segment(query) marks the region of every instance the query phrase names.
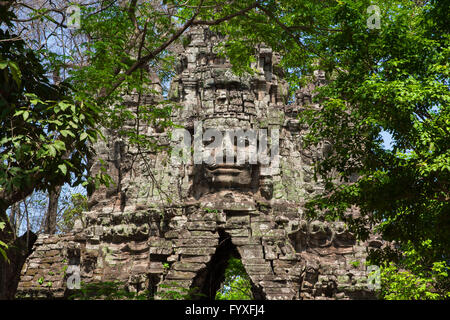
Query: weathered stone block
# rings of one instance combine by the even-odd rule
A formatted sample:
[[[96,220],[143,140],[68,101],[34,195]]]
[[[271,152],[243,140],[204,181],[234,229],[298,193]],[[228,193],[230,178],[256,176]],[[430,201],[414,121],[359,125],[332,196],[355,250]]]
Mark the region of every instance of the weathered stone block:
[[[258,258],[262,258],[264,257],[263,254],[262,246],[260,245],[246,245],[238,247],[238,250],[241,256],[242,257],[246,257],[246,259]]]
[[[205,255],[209,255],[213,254],[216,250],[215,247],[191,248],[193,247],[183,247],[181,248],[177,248],[176,251],[177,254],[181,254],[183,256],[189,255],[194,256]]]
[[[250,221],[250,217],[248,215],[244,216],[238,216],[228,215],[226,221],[225,228],[230,229],[245,228],[249,225]]]
[[[206,267],[206,264],[202,263],[186,262],[175,262],[173,265],[173,269],[179,271],[189,271],[196,272]]]
[[[188,230],[193,231],[215,231],[216,226],[216,222],[214,221],[191,221],[186,224]]]
[[[250,232],[247,228],[245,229],[228,229],[227,232],[229,234],[233,237],[248,237],[250,236]]]
[[[178,247],[215,247],[218,243],[218,239],[216,238],[209,239],[201,238],[199,239],[193,238],[189,239],[179,239],[175,241],[175,245]]]
[[[258,274],[267,274],[272,272],[272,270],[270,266],[266,264],[245,264],[245,268],[247,272],[249,275]]]
[[[210,239],[219,238],[219,235],[216,233],[209,231],[202,231],[194,230],[190,232],[192,238],[205,239]]]
[[[194,278],[196,274],[195,272],[187,272],[174,270],[170,270],[168,274],[167,275],[166,279],[171,280],[189,280]]]

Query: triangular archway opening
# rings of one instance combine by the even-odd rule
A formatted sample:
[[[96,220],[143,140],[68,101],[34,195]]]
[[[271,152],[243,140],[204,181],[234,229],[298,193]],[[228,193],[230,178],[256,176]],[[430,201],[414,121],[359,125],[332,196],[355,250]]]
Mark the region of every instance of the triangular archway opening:
[[[230,293],[230,290],[241,290],[241,294],[235,295],[229,294],[230,299],[253,299],[257,300],[264,299],[262,292],[255,287],[246,273],[241,263],[241,257],[236,247],[231,241],[231,237],[224,229],[219,229],[219,243],[213,256],[205,269],[201,270],[194,279],[191,288],[201,294],[195,295],[196,299],[209,300],[213,300],[217,299],[217,293],[220,289],[222,299],[224,299],[224,294]],[[231,272],[236,272],[237,277],[247,280],[235,282],[239,285],[243,283],[245,287],[239,288],[235,288],[228,283],[224,283],[226,271],[229,277]],[[228,281],[231,278],[227,277]]]

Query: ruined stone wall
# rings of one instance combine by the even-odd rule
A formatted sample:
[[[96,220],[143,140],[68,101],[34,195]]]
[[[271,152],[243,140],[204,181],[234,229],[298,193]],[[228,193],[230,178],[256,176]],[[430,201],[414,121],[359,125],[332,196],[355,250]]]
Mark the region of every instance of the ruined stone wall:
[[[107,132],[108,141],[97,145],[98,156],[106,161],[107,169],[116,185],[96,191],[90,198],[90,208],[76,224],[72,234],[61,236],[41,235],[35,245],[35,249],[24,266],[18,292],[19,297],[68,297],[67,279],[79,270],[82,282],[89,283],[116,280],[123,282],[128,290],[135,292],[148,290],[160,299],[169,286],[177,286],[181,291],[195,288],[208,298],[213,298],[221,283],[228,258],[232,256],[239,257],[252,281],[254,297],[258,299],[353,299],[374,298],[374,293],[368,288],[365,260],[368,249],[382,245],[375,237],[364,243],[358,243],[341,222],[310,221],[304,216],[304,204],[309,197],[324,190],[320,182],[313,179],[313,162],[324,155],[325,149],[302,149],[302,135],[308,129],[295,118],[305,104],[312,104],[313,88],[324,81],[323,74],[316,73],[314,82],[299,91],[295,104],[288,104],[288,89],[281,70],[277,65],[279,57],[263,44],[256,49],[255,74],[239,77],[233,74],[228,61],[216,54],[216,46],[222,39],[207,29],[198,27],[189,31],[189,41],[180,57],[176,76],[171,84],[170,99],[183,107],[173,113],[173,121],[182,125],[190,132],[194,132],[195,123],[200,121],[203,127],[224,130],[236,128],[279,130],[279,170],[272,170],[266,164],[212,165],[172,162],[167,151],[144,152],[131,145],[116,132]],[[153,137],[163,145],[170,144],[167,132],[143,125],[141,132]],[[137,107],[137,96],[131,94],[126,99],[131,109]],[[156,97],[141,97],[141,103],[155,103]],[[93,172],[100,169],[98,160],[93,163]]]

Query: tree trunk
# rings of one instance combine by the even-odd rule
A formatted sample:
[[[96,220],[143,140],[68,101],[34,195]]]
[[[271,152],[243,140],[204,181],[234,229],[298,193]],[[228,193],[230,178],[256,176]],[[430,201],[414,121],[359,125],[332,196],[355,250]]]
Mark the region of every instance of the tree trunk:
[[[16,203],[11,206],[10,217],[9,221],[10,221],[11,227],[13,230],[13,232],[14,240],[19,233],[19,224],[21,212],[20,211],[20,204],[18,203]]]
[[[61,191],[61,186],[57,186],[54,190],[50,191],[49,192],[49,201],[48,208],[45,221],[44,229],[44,233],[51,234],[55,234],[56,232],[56,226],[57,218],[58,210],[57,212],[58,206],[58,202]]]
[[[25,234],[18,238],[16,238],[10,224],[6,223],[5,228],[0,231],[0,239],[7,244],[9,248],[5,250],[9,261],[5,261],[1,255],[0,258],[0,300],[10,300],[14,298],[20,278],[21,270],[26,259],[31,252],[33,245],[37,238],[35,234],[31,232]],[[0,207],[0,221],[8,222],[5,210]]]

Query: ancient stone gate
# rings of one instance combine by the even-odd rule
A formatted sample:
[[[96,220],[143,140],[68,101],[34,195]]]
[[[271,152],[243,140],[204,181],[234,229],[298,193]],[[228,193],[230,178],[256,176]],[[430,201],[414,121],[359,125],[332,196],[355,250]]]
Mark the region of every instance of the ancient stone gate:
[[[108,173],[115,179],[115,185],[98,190],[90,197],[90,208],[76,224],[73,233],[66,235],[40,235],[23,269],[17,297],[64,298],[71,292],[66,286],[78,276],[85,283],[121,280],[129,291],[137,292],[148,290],[158,299],[170,285],[186,290],[196,288],[207,298],[213,298],[222,281],[227,260],[231,256],[240,257],[252,283],[255,299],[353,299],[374,298],[374,293],[368,288],[365,258],[370,247],[379,247],[382,243],[374,237],[364,243],[358,243],[342,222],[310,221],[304,215],[304,202],[311,196],[322,191],[321,183],[313,179],[312,163],[325,154],[327,147],[306,150],[301,147],[302,136],[308,128],[299,122],[296,116],[305,104],[313,105],[311,98],[313,89],[325,80],[319,71],[311,84],[298,92],[295,103],[288,103],[288,92],[281,68],[277,66],[279,57],[271,49],[262,45],[256,48],[258,60],[253,64],[256,74],[240,77],[233,74],[228,61],[216,54],[215,46],[221,39],[207,29],[197,27],[188,32],[189,41],[180,57],[176,76],[172,83],[169,98],[182,106],[173,115],[173,121],[182,125],[192,134],[198,121],[204,129],[211,128],[222,131],[233,129],[273,130],[279,132],[275,171],[272,164],[196,164],[192,162],[174,162],[166,151],[143,153],[115,132],[109,130],[107,143],[99,143],[96,147],[99,158],[106,160]],[[148,126],[141,126],[140,132],[152,137],[161,144],[170,144],[167,132]],[[131,93],[125,98],[130,109],[135,111],[138,105],[155,103],[155,96],[141,96]],[[94,162],[92,172],[99,171],[99,162]],[[137,125],[129,122],[130,128]]]

